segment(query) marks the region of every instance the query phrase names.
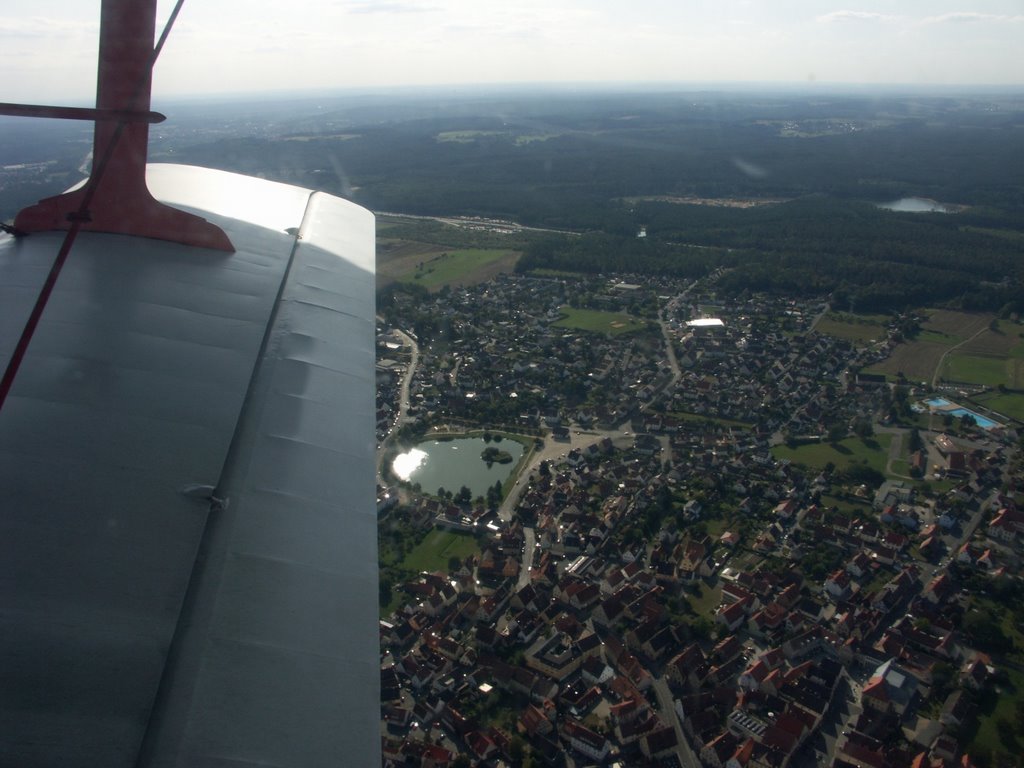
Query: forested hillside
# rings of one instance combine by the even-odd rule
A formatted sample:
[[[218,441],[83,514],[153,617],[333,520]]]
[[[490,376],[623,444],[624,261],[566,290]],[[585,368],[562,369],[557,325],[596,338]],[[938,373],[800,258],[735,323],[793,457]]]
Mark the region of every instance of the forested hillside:
[[[898,309],[909,305],[946,303],[963,308],[1024,309],[1021,290],[1024,245],[1024,96],[976,92],[968,96],[689,92],[581,92],[555,90],[449,97],[426,95],[301,101],[220,109],[216,116],[186,111],[154,137],[153,159],[222,168],[333,192],[377,210],[433,216],[487,216],[578,234],[531,238],[519,268],[696,276],[724,267],[719,285],[727,291],[768,290],[794,295],[835,291],[838,304],[860,310]],[[78,144],[42,174],[19,172],[23,187],[6,191],[9,206],[57,179],[51,174],[80,161],[88,147]],[[948,206],[949,213],[910,214],[880,210],[876,204],[905,197],[928,198]]]

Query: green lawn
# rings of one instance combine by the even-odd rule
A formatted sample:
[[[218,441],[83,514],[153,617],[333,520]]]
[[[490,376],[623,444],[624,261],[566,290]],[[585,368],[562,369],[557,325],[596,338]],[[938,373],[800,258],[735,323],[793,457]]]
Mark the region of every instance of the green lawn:
[[[748,429],[752,427],[752,423],[736,420],[716,417],[682,411],[673,411],[668,414],[674,418],[686,421],[697,422],[710,422],[724,426]]]
[[[886,338],[887,330],[885,323],[887,319],[883,316],[864,316],[829,312],[815,326],[814,330],[819,333],[849,340],[857,344],[862,344]]]
[[[455,282],[487,265],[514,255],[515,251],[494,249],[462,249],[448,251],[420,263],[400,278],[402,282],[415,283],[431,289]]]
[[[847,438],[835,444],[825,442],[811,443],[793,448],[783,445],[772,448],[776,459],[788,459],[792,462],[821,470],[830,462],[834,464],[837,470],[844,470],[855,464],[866,465],[884,474],[888,456],[888,451],[892,436],[887,434],[882,434],[863,440],[857,437]]]
[[[700,596],[696,596],[687,594],[686,598],[694,612],[698,615],[713,621],[717,609],[721,602],[722,591],[720,582],[716,582],[715,587],[709,587],[703,581],[699,582]]]
[[[464,558],[480,551],[476,541],[472,534],[455,532],[435,528],[425,537],[421,543],[411,550],[402,563],[403,567],[414,572],[448,571],[448,560],[452,557]]]
[[[563,306],[561,310],[562,316],[554,325],[560,327],[603,333],[615,336],[643,329],[646,323],[627,314],[585,309],[579,309]]]
[[[1001,659],[997,654],[993,662],[1007,677],[996,689],[987,690],[980,695],[976,730],[968,729],[966,735],[970,752],[988,752],[1006,757],[1019,755],[1023,746],[1019,741],[1016,723],[1019,722],[1018,710],[1024,706],[1024,674],[1020,669],[1024,639],[1014,623],[1020,617],[1016,611],[1004,611],[990,598],[982,599],[976,596],[971,603],[998,616],[1003,634],[1012,641],[1014,648],[1008,655],[1013,665],[1000,663]],[[999,765],[1021,764],[1019,762],[1006,762]]]
[[[825,494],[821,497],[821,506],[828,508],[835,507],[841,512],[847,513],[853,516],[860,516],[873,512],[871,504],[867,501],[856,500]]]
[[[942,374],[943,378],[950,381],[970,383],[993,387],[1003,384],[1012,386],[1009,373],[1016,374],[1018,360],[998,357],[979,356],[953,353],[946,358]],[[1013,380],[1018,377],[1013,374]]]
[[[979,403],[997,412],[1024,422],[1024,393],[991,393],[973,398]]]

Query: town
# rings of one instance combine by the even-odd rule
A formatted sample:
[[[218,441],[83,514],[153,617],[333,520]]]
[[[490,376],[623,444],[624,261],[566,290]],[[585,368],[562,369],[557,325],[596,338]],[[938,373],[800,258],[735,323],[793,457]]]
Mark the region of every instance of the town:
[[[760,296],[718,298],[714,275],[698,282],[633,276],[500,275],[478,285],[425,294],[394,288],[378,308],[378,410],[383,754],[386,765],[818,766],[867,768],[999,765],[978,729],[998,729],[1005,745],[1024,716],[1024,704],[1008,704],[1008,717],[991,717],[993,697],[1015,689],[1001,660],[1014,645],[1006,630],[1020,603],[1017,579],[1024,515],[1016,506],[1017,435],[1008,419],[955,407],[958,390],[866,371],[887,357],[907,329],[907,317],[895,317],[879,340],[865,344],[817,330],[829,298],[799,301]],[[483,433],[487,440],[522,440],[525,453],[499,494],[426,488],[396,479],[388,464],[402,447],[432,438]],[[471,543],[433,569],[414,571],[402,559],[431,535]]]

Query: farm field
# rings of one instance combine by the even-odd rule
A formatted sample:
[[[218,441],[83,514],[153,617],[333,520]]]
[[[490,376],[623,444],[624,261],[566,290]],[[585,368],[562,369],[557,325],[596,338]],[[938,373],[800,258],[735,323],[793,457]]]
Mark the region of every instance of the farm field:
[[[606,312],[597,310],[575,309],[564,305],[561,309],[562,317],[553,325],[560,327],[603,333],[615,336],[639,330],[645,327],[644,322],[624,313]]]
[[[445,285],[472,284],[488,278],[496,274],[487,268],[498,263],[507,264],[510,269],[518,255],[515,251],[484,249],[466,249],[445,251],[419,263],[415,268],[411,277],[407,274],[402,278],[402,282],[413,282],[421,284],[430,289],[436,289]]]
[[[378,267],[378,285],[390,283],[394,281],[419,284],[433,291],[447,285],[466,285],[475,284],[491,278],[502,271],[511,271],[520,255],[518,251],[502,249],[451,249],[431,244],[403,241],[391,249],[380,253]]]
[[[940,309],[928,311],[928,319],[922,326],[922,330],[937,332],[958,341],[969,338],[979,331],[988,326],[994,316],[989,313],[969,313],[951,310]]]
[[[1024,331],[1024,327],[1019,323],[1013,323],[1003,320],[999,320],[996,329],[987,329],[982,333],[968,342],[959,350],[969,354],[1008,357],[1024,359],[1024,340],[1021,335]]]
[[[957,350],[966,355],[975,349],[974,344],[984,345],[993,343],[985,340],[992,332],[986,329],[994,316],[990,314],[976,314],[947,310],[929,310],[927,321],[922,324],[920,332],[915,339],[898,345],[887,359],[868,367],[867,372],[883,374],[893,379],[901,374],[911,381],[930,382],[942,360],[943,355],[952,348],[982,331],[977,338]]]
[[[896,378],[901,374],[911,381],[930,381],[944,353],[948,350],[950,346],[932,342],[915,341],[898,345],[886,359],[867,368],[865,372],[883,374],[892,379]]]

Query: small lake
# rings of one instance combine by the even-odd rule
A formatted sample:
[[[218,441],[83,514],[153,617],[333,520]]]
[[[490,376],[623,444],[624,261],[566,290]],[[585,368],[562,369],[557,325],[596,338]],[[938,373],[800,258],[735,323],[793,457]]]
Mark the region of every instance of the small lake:
[[[456,493],[463,485],[468,487],[474,497],[487,495],[485,491],[499,481],[504,482],[516,466],[524,451],[523,445],[515,440],[507,439],[487,442],[480,438],[457,438],[457,439],[424,441],[411,450],[396,457],[392,464],[392,470],[399,479],[419,484],[424,492],[434,494],[440,487]],[[481,457],[482,452],[489,446],[512,455],[512,461],[504,464],[495,462],[489,467]]]
[[[934,200],[924,198],[912,197],[898,199],[888,203],[881,203],[876,206],[880,208],[897,212],[926,213],[934,212],[943,213],[954,213],[955,209],[942,204]]]

